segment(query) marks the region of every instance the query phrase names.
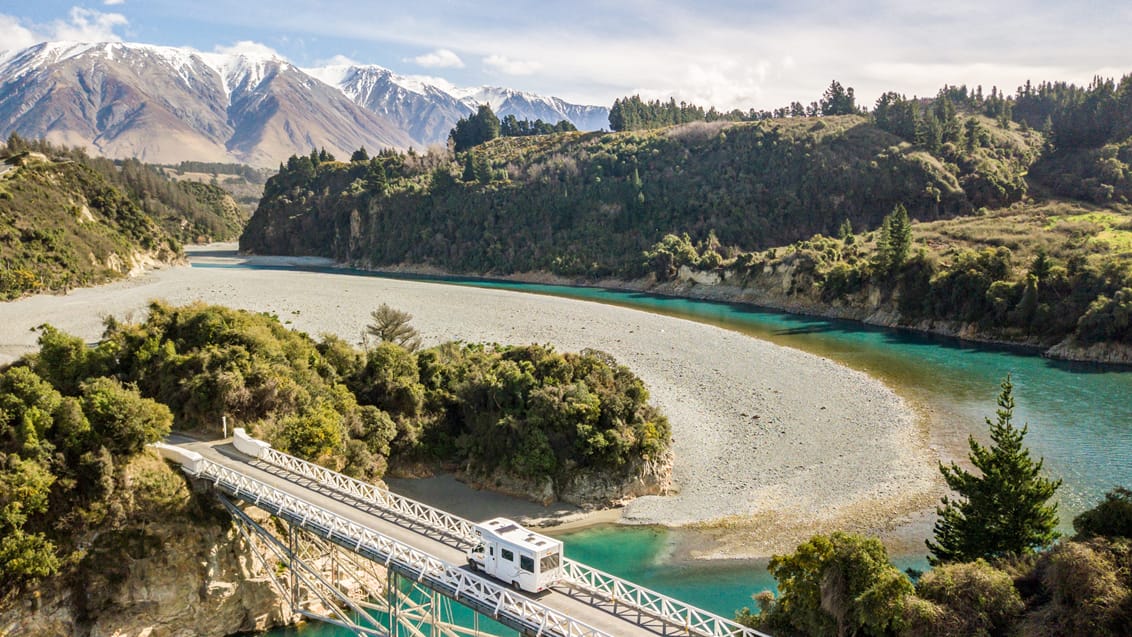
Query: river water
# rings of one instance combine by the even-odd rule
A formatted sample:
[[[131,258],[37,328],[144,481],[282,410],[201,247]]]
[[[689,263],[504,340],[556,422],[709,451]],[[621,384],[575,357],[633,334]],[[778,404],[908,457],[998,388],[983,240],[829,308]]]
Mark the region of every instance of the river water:
[[[570,297],[637,308],[708,322],[826,357],[881,378],[924,412],[932,424],[933,441],[944,457],[963,452],[967,435],[985,438],[984,417],[993,417],[1000,380],[1009,373],[1014,384],[1015,422],[1030,425],[1026,442],[1035,457],[1044,457],[1047,474],[1065,480],[1058,494],[1063,531],[1071,531],[1071,517],[1095,504],[1113,486],[1132,486],[1132,369],[1052,361],[1025,350],[975,344],[899,330],[875,328],[852,322],[793,315],[744,305],[666,297],[633,292],[447,278],[450,283]],[[664,529],[600,527],[563,535],[568,556],[729,617],[739,607],[752,605],[751,594],[773,586],[774,582],[761,563],[707,564],[678,563],[667,560],[675,540]],[[901,567],[924,568],[924,555],[912,553],[893,560]],[[322,625],[297,630],[303,636],[347,634]],[[267,633],[273,637],[297,634],[295,628]]]

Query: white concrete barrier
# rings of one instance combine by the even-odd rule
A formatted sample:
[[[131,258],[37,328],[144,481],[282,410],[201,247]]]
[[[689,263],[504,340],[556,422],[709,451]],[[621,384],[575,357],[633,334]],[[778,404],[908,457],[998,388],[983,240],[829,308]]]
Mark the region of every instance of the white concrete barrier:
[[[265,450],[272,447],[269,443],[250,437],[246,432],[244,428],[238,427],[233,430],[233,442],[236,449],[242,453],[257,459],[261,458]]]
[[[194,475],[199,474],[203,458],[199,453],[179,447],[160,442],[148,445],[157,449],[162,458],[169,460],[178,464]]]

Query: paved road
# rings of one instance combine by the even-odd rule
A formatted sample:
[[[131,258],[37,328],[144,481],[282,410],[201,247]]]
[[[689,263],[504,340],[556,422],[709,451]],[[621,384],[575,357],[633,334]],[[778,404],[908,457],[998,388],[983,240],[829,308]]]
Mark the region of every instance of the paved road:
[[[377,508],[271,465],[242,454],[231,444],[220,442],[201,442],[182,437],[170,437],[169,442],[196,452],[215,463],[228,467],[298,498],[365,526],[377,532],[426,552],[451,564],[464,564],[466,560],[464,550],[455,540],[434,534],[427,535]],[[531,598],[546,606],[612,635],[629,637],[670,634],[682,634],[682,629],[669,626],[666,634],[663,626],[651,618],[644,618],[648,625],[640,625],[559,591],[553,590]]]

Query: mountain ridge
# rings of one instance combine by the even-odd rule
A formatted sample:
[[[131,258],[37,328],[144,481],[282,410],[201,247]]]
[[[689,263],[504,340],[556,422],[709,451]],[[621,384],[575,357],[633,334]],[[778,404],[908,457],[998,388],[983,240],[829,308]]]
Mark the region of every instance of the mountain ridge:
[[[191,160],[244,163],[271,168],[290,155],[324,147],[332,154],[346,156],[359,147],[404,149],[445,143],[455,121],[474,112],[476,104],[488,102],[503,116],[513,113],[518,119],[570,120],[581,128],[601,128],[607,121],[608,109],[500,87],[452,88],[373,65],[342,65],[303,69],[262,46],[246,43],[216,52],[203,52],[190,48],[126,42],[58,42],[42,42],[23,49],[0,52],[0,136],[16,133],[25,138],[43,138],[57,144],[88,147],[102,155],[163,163]]]

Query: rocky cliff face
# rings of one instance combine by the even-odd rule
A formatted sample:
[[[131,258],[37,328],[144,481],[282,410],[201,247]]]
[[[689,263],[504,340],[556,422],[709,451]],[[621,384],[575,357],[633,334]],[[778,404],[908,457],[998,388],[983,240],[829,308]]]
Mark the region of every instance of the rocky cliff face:
[[[536,502],[546,506],[558,501],[574,505],[586,510],[591,510],[622,506],[632,499],[647,495],[669,495],[672,491],[672,453],[668,452],[660,461],[637,460],[615,470],[567,469],[558,480],[548,477],[540,479],[526,479],[498,471],[483,475],[474,471],[461,473],[459,478],[477,489],[485,489]]]
[[[690,298],[745,303],[797,313],[852,320],[883,327],[897,327],[958,338],[974,342],[999,343],[1032,347],[1046,357],[1062,360],[1132,366],[1132,347],[1112,342],[1082,345],[1071,336],[1055,344],[1033,340],[1005,340],[986,333],[975,323],[957,321],[927,320],[911,323],[903,319],[899,310],[897,297],[883,295],[877,287],[868,285],[859,293],[831,302],[823,301],[807,275],[788,265],[779,265],[745,277],[730,271],[701,272],[682,266],[676,279],[658,284],[653,277],[636,281],[603,281],[598,284],[603,287],[640,290]],[[539,282],[571,283],[551,278],[533,277]]]
[[[129,468],[138,489],[121,501],[133,502],[135,509],[125,511],[123,521],[80,538],[69,564],[61,574],[41,583],[38,587],[0,600],[0,635],[31,637],[81,636],[86,637],[143,637],[220,636],[265,629],[292,622],[289,611],[254,558],[253,554],[224,513],[216,510],[208,495],[191,496],[182,477],[155,458],[143,458]],[[163,515],[154,515],[153,485],[161,484]]]

